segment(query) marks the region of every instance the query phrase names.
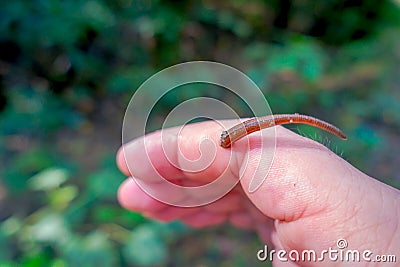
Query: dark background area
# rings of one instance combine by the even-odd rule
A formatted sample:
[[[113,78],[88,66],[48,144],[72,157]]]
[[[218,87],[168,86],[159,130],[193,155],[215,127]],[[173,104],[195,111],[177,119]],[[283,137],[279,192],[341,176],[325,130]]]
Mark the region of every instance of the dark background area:
[[[26,266],[113,266],[120,265],[143,266],[253,266],[266,264],[257,262],[256,253],[263,246],[254,233],[226,226],[195,230],[176,222],[166,224],[155,222],[121,208],[116,201],[116,190],[125,177],[115,167],[115,154],[121,143],[121,129],[124,112],[130,98],[141,83],[158,71],[175,64],[193,60],[213,60],[230,65],[249,75],[264,93],[274,113],[301,113],[315,116],[340,126],[350,139],[344,142],[310,127],[294,126],[288,127],[326,145],[361,170],[392,186],[400,188],[400,175],[398,171],[400,144],[400,45],[399,41],[400,18],[399,1],[310,1],[269,0],[263,1],[175,1],[93,0],[89,1],[16,0],[1,2],[0,8],[0,264],[12,267],[14,262]],[[184,100],[203,95],[213,96],[240,110],[242,106],[228,94],[205,87],[195,89],[185,88],[162,100],[155,115],[162,119],[169,110]]]

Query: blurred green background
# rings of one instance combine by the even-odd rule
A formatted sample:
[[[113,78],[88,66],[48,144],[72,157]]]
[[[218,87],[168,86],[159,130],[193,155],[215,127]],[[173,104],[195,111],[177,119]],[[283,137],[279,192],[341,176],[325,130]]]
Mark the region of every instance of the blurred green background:
[[[400,145],[400,39],[400,1],[351,0],[313,1],[309,0],[223,1],[70,0],[15,0],[0,2],[0,266],[47,266],[266,266],[256,260],[256,253],[263,245],[254,233],[227,226],[193,230],[178,222],[164,224],[155,222],[121,208],[116,201],[116,190],[125,177],[115,167],[115,153],[121,143],[121,127],[124,111],[131,97],[140,84],[156,72],[171,65],[192,60],[213,60],[233,66],[250,76],[263,91],[274,113],[302,113],[315,116],[340,126],[350,139],[344,142],[310,127],[289,127],[326,145],[361,170],[395,187],[400,188],[400,175],[398,168]],[[175,95],[162,99],[155,116],[164,117],[170,109],[186,99],[198,96],[213,96],[240,110],[240,103],[221,91],[204,87],[177,91]]]

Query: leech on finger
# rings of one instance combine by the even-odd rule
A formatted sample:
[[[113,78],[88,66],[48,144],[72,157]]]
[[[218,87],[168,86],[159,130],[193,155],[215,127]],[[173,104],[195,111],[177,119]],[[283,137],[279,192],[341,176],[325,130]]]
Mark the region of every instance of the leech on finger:
[[[250,119],[242,123],[236,125],[226,131],[222,131],[221,135],[220,144],[221,147],[228,148],[236,141],[242,138],[247,135],[265,128],[269,128],[277,125],[288,124],[304,124],[313,126],[326,131],[341,138],[341,139],[346,140],[347,138],[342,131],[333,125],[319,119],[310,116],[298,114],[280,114],[276,115],[266,116],[255,118]]]

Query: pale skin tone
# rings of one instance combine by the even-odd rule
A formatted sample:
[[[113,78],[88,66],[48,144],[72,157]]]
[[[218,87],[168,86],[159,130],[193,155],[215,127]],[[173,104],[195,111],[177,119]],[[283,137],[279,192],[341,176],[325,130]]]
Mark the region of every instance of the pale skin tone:
[[[347,240],[349,249],[370,250],[375,254],[396,255],[398,264],[400,260],[400,191],[376,180],[363,173],[319,143],[298,135],[280,126],[276,127],[276,151],[270,172],[260,188],[253,193],[248,193],[251,170],[257,167],[252,161],[248,162],[247,168],[236,187],[222,198],[210,204],[192,208],[180,208],[161,203],[142,191],[131,177],[146,181],[158,173],[166,179],[173,181],[182,185],[194,185],[199,183],[207,183],[218,177],[222,170],[228,168],[232,175],[238,177],[245,157],[255,157],[260,153],[261,135],[257,133],[251,134],[248,140],[238,140],[231,149],[225,149],[218,146],[221,126],[214,122],[205,122],[186,126],[178,138],[171,129],[171,138],[167,138],[164,142],[170,142],[171,147],[180,147],[182,155],[194,159],[199,157],[199,142],[205,138],[211,139],[216,145],[216,157],[209,167],[202,171],[195,173],[182,172],[163,156],[161,146],[160,131],[146,136],[148,157],[143,154],[145,150],[141,142],[133,141],[125,146],[125,154],[120,150],[117,156],[117,165],[129,178],[120,186],[118,197],[122,206],[130,210],[140,212],[153,219],[164,221],[180,220],[193,227],[199,228],[228,222],[237,227],[257,231],[262,241],[275,249],[296,250],[313,249],[317,252],[330,247],[334,248],[338,239],[343,238]],[[346,263],[326,261],[322,263],[306,262],[299,264],[274,260],[273,266],[344,266]],[[350,266],[394,266],[396,264],[362,263],[347,263]],[[157,190],[164,190],[161,183],[156,186]],[[180,156],[176,153],[175,157],[179,163]],[[229,161],[231,153],[234,159]]]

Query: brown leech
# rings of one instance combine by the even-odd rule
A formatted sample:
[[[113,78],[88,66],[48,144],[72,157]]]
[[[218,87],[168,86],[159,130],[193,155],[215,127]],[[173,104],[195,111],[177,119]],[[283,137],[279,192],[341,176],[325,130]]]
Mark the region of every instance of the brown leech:
[[[255,118],[250,119],[231,128],[227,131],[222,131],[221,135],[220,144],[221,147],[228,148],[236,141],[251,133],[258,131],[262,129],[269,128],[277,125],[288,124],[305,124],[313,126],[319,128],[337,136],[344,140],[347,139],[343,132],[339,129],[333,125],[326,122],[310,116],[298,114],[277,114],[279,115],[266,116]]]

